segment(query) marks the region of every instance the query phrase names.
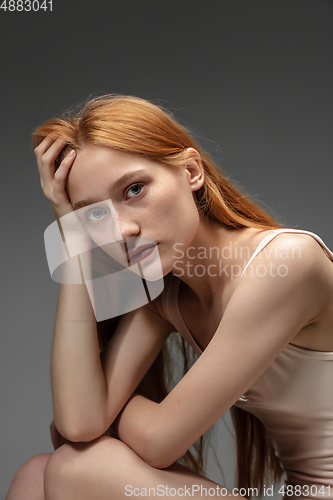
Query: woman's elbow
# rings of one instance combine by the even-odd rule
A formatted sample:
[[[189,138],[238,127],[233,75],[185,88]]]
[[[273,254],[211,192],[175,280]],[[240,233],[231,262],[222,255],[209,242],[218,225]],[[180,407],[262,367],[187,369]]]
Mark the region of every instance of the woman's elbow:
[[[164,469],[172,465],[178,457],[173,456],[170,450],[170,446],[166,446],[166,444],[162,438],[161,433],[155,433],[148,429],[145,434],[144,445],[142,450],[141,457],[147,464],[156,469]]]
[[[77,424],[71,426],[67,425],[60,429],[58,429],[60,433],[63,437],[69,441],[74,442],[89,442],[93,441],[103,435],[105,431],[104,431],[102,426],[96,426],[98,425],[90,426],[79,425]]]

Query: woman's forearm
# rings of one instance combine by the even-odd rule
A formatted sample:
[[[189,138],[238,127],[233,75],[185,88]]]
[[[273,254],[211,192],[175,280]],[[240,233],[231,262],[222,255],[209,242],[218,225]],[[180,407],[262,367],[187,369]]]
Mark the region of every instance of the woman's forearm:
[[[107,395],[105,379],[100,360],[96,322],[95,317],[87,289],[86,284],[60,284],[58,305],[57,309],[51,358],[51,378],[54,416],[57,429],[66,438],[72,441],[90,441],[101,435],[105,426],[106,402]]]
[[[150,465],[154,466],[156,462],[156,458],[160,452],[159,441],[154,429],[160,405],[140,395],[134,393],[116,419],[114,423],[114,428],[120,439],[132,449],[145,461]]]

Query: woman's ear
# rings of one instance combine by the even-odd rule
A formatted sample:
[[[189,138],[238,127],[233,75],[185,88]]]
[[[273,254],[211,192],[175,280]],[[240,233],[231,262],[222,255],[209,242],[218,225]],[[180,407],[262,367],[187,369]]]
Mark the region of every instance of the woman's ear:
[[[186,149],[187,157],[185,165],[188,175],[188,180],[190,184],[192,191],[196,191],[201,188],[204,182],[204,170],[200,154],[193,148]]]

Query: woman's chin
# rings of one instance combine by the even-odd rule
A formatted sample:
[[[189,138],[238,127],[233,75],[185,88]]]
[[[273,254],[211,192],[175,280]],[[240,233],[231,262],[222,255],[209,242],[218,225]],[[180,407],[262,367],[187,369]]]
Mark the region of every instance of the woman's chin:
[[[148,281],[156,281],[162,279],[164,275],[160,258],[159,252],[157,246],[156,246],[152,252],[145,258],[137,262],[132,266],[129,269],[139,275],[144,279]]]

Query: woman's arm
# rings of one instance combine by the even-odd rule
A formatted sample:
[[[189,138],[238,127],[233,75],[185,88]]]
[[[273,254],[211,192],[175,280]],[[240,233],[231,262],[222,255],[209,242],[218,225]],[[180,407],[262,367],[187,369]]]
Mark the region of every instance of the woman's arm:
[[[167,337],[172,330],[172,326],[156,314],[148,304],[121,317],[114,333],[101,355],[99,353],[95,320],[87,315],[91,307],[83,289],[81,295],[76,285],[64,285],[60,296],[52,351],[51,366],[54,415],[56,427],[63,436],[72,441],[90,441],[97,438],[107,430],[130,397],[159,353]],[[73,316],[75,310],[79,311],[80,319]],[[78,309],[74,309],[76,300]],[[87,308],[81,307],[86,302]]]
[[[85,284],[79,285],[70,285],[60,284],[58,301],[51,356],[51,380],[54,418],[55,424],[60,434],[71,441],[91,440],[96,438],[104,422],[106,395],[106,384],[100,361],[96,322]]]
[[[70,260],[62,269],[62,283],[60,287],[51,358],[51,377],[54,419],[55,426],[63,437],[71,441],[90,441],[97,438],[106,431],[140,382],[159,352],[167,335],[172,331],[172,326],[156,314],[149,304],[122,317],[110,341],[100,357],[95,316],[85,283],[73,285],[64,283],[71,282]],[[35,150],[42,188],[52,207],[62,231],[69,255],[79,255],[85,278],[89,278],[91,271],[91,263],[87,252],[90,247],[90,239],[72,208],[65,186],[67,176],[75,158],[75,154],[66,156],[55,173],[54,161],[66,145],[64,141],[48,135]]]
[[[219,326],[210,343],[194,365],[178,384],[160,404],[156,404],[138,395],[133,396],[117,419],[119,437],[148,463],[156,468],[166,468],[183,455],[198,438],[226,412],[253,384],[282,350],[305,325],[318,320],[332,299],[332,265],[316,241],[308,235],[280,235],[270,243],[272,258],[266,256],[254,259],[252,266],[237,287],[229,303]],[[277,257],[286,247],[290,256],[295,245],[301,248],[301,259],[289,259]],[[279,265],[287,266],[288,272],[286,277],[268,270],[277,269]],[[263,278],[263,264],[268,272]],[[147,442],[142,443],[142,432]]]

